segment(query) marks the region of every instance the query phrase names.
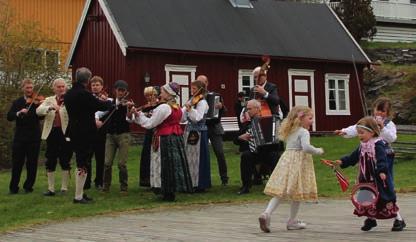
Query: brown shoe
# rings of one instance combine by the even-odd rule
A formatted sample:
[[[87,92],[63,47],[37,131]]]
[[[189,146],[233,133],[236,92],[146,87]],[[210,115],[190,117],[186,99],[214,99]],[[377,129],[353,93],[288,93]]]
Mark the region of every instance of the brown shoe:
[[[264,213],[262,213],[259,218],[259,222],[260,228],[263,232],[268,233],[270,233],[270,216],[268,214]]]

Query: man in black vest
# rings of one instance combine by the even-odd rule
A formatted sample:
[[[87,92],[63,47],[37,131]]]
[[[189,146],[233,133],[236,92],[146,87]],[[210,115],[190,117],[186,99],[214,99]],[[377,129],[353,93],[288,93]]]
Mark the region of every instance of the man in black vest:
[[[36,178],[38,157],[40,148],[40,138],[41,136],[39,118],[36,114],[36,109],[39,104],[33,103],[28,103],[33,96],[33,83],[31,79],[23,79],[21,86],[24,95],[14,101],[7,115],[7,121],[16,121],[16,125],[15,130],[12,148],[12,173],[9,188],[9,194],[17,194],[19,190],[19,185],[21,173],[26,160],[27,178],[23,185],[25,192],[29,193],[33,191],[33,186],[35,182]]]
[[[82,67],[76,70],[74,86],[64,95],[64,101],[69,117],[69,122],[67,130],[67,134],[71,140],[76,156],[77,169],[75,174],[76,184],[74,203],[83,204],[89,203],[92,199],[87,196],[83,193],[83,189],[87,175],[87,167],[90,160],[94,138],[97,131],[95,116],[95,112],[107,110],[111,108],[111,102],[107,101],[107,97],[103,96],[99,98],[94,97],[87,89],[91,75],[91,71],[84,67]]]
[[[224,104],[221,96],[221,100],[217,107],[215,107],[219,109],[219,113],[218,118],[208,119],[207,118],[206,123],[208,130],[208,135],[211,142],[212,147],[217,158],[218,167],[219,169],[219,173],[222,183],[224,186],[228,184],[227,165],[224,154],[223,147],[223,140],[224,130],[221,123],[221,118],[226,111]],[[208,78],[204,75],[198,75],[197,80],[204,82],[207,88],[208,88]],[[208,94],[208,89],[207,91]]]
[[[118,164],[119,172],[120,192],[123,194],[127,194],[128,184],[128,175],[127,166],[128,152],[130,144],[130,124],[131,120],[127,121],[126,119],[127,111],[127,103],[125,99],[128,94],[127,90],[129,85],[123,80],[117,80],[114,85],[116,98],[113,101],[114,108],[109,112],[108,116],[103,118],[106,120],[107,130],[105,153],[104,174],[103,192],[108,192],[110,188],[112,177],[112,167],[116,152],[118,151],[118,156],[119,160]]]

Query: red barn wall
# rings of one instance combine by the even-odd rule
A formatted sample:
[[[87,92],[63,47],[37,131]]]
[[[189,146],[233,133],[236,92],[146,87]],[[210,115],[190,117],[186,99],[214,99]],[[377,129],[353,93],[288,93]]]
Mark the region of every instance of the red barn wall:
[[[223,96],[225,105],[228,109],[226,116],[235,116],[233,106],[237,98],[238,86],[238,69],[251,69],[262,64],[260,57],[232,56],[214,54],[186,53],[175,53],[168,51],[147,51],[136,49],[128,49],[126,58],[122,53],[110,27],[98,3],[94,1],[89,10],[88,15],[99,16],[99,21],[90,20],[85,22],[78,41],[71,64],[74,71],[79,67],[84,66],[90,68],[93,74],[103,77],[106,86],[109,92],[115,81],[119,79],[125,80],[129,83],[131,96],[138,105],[143,104],[144,76],[146,72],[150,74],[151,80],[151,85],[162,85],[166,83],[165,76],[165,64],[197,66],[196,76],[203,74],[208,76],[210,82],[209,89],[219,93]],[[355,123],[362,115],[362,111],[354,69],[352,64],[298,60],[284,60],[271,58],[271,68],[268,73],[268,80],[278,85],[278,93],[289,106],[288,69],[303,69],[314,70],[316,130],[321,131],[327,131],[337,129]],[[325,111],[325,91],[324,86],[326,73],[350,74],[349,88],[351,116],[326,116]],[[362,65],[359,70],[361,80]],[[225,89],[221,89],[221,84],[225,84]]]

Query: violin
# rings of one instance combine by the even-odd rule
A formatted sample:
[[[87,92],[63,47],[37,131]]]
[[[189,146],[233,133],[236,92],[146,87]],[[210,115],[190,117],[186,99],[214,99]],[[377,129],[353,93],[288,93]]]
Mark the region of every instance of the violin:
[[[42,103],[45,99],[45,97],[36,93],[35,93],[33,94],[32,95],[32,96],[27,98],[26,100],[26,104],[30,105],[29,108],[32,104],[37,105],[38,105]]]

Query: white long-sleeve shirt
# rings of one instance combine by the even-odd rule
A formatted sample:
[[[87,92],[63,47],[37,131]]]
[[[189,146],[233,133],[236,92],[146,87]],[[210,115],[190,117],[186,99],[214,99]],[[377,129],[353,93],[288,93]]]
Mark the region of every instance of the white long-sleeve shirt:
[[[316,148],[310,144],[310,136],[309,131],[302,127],[301,127],[289,135],[286,141],[286,150],[301,150],[307,153],[314,154],[322,154],[323,152],[324,151],[320,148]]]
[[[397,137],[397,130],[395,124],[391,121],[387,123],[381,131],[380,133],[380,137],[388,143],[392,143],[396,141]],[[342,132],[347,133],[342,137],[347,138],[352,138],[357,136],[358,135],[356,127],[356,125],[352,125],[350,126],[342,129]]]
[[[154,109],[153,110],[152,115],[149,119],[144,113],[140,112],[138,116],[132,115],[132,119],[135,123],[140,125],[144,128],[147,129],[151,129],[158,126],[159,125],[166,119],[170,116],[172,112],[171,107],[167,104],[160,104],[159,106]]]
[[[208,112],[209,108],[208,104],[205,99],[201,99],[196,105],[196,107],[193,107],[189,110],[191,111],[187,111],[186,107],[183,107],[182,110],[183,113],[182,118],[182,122],[184,122],[188,120],[188,117],[192,122],[196,122],[194,123],[201,121],[206,113]]]

